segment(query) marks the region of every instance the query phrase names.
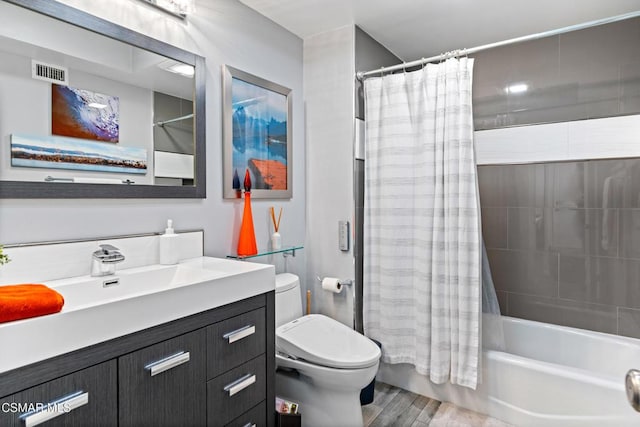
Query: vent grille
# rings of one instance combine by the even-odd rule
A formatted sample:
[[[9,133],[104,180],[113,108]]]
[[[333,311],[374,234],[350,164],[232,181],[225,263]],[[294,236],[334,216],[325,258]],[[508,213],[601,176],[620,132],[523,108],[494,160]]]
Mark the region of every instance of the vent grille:
[[[32,60],[32,78],[47,81],[53,83],[59,84],[68,85],[68,70],[64,67],[59,66],[45,63],[34,60]]]

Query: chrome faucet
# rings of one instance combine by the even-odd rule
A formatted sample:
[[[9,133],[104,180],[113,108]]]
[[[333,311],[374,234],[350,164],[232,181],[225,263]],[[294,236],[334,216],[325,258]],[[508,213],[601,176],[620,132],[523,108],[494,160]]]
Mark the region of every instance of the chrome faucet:
[[[124,255],[120,253],[118,248],[108,244],[101,244],[99,250],[93,252],[92,260],[91,275],[93,277],[111,275],[115,274],[116,264],[125,260]]]

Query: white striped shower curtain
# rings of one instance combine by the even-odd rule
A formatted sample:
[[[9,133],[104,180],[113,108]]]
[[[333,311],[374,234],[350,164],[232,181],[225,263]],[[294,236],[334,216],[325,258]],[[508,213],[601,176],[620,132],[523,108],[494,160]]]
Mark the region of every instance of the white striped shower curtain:
[[[471,93],[473,59],[461,58],[428,65],[421,70],[394,74],[365,80],[365,105],[366,111],[364,247],[364,333],[382,343],[382,360],[387,363],[408,363],[435,383],[450,382],[475,389],[477,384],[480,346],[481,239],[479,201],[473,140]]]

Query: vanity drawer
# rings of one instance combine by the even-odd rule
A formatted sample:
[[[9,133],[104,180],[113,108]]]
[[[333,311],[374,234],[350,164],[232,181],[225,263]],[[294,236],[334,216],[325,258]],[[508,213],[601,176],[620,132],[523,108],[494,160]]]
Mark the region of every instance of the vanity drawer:
[[[252,359],[266,351],[266,341],[265,326],[266,320],[264,307],[231,318],[207,327],[207,375],[209,379],[213,378]]]
[[[118,359],[119,389],[119,426],[155,426],[195,426],[205,424],[205,391],[206,387],[205,372],[205,329],[200,329],[195,331],[170,339],[122,356]]]
[[[263,427],[267,425],[266,420],[266,401],[263,402],[246,412],[224,426],[226,427]]]
[[[223,426],[255,406],[266,398],[266,360],[264,354],[214,379],[207,382],[207,426]]]
[[[117,365],[114,359],[42,384],[7,397],[0,400],[0,426],[20,427],[37,425],[82,427],[89,426],[117,426]],[[42,409],[30,415],[24,413],[32,409]],[[32,405],[28,409],[26,405]]]

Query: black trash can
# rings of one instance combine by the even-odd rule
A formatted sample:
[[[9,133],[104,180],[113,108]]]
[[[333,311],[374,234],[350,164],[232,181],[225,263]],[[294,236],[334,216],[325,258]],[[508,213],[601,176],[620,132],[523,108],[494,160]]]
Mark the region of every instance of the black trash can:
[[[361,391],[360,395],[360,399],[361,405],[365,405],[369,404],[373,402],[374,398],[375,376],[370,384],[363,389]],[[381,343],[375,340],[371,340],[377,344],[380,349],[381,347]]]
[[[301,414],[287,414],[277,413],[277,427],[301,427]]]

